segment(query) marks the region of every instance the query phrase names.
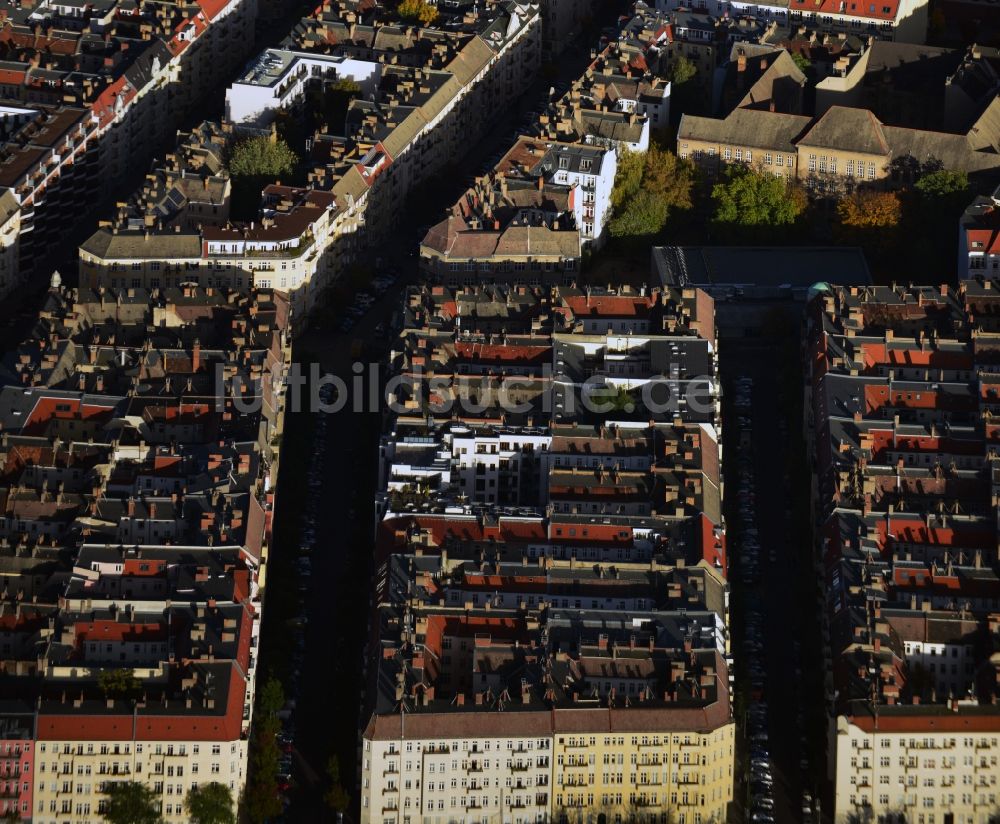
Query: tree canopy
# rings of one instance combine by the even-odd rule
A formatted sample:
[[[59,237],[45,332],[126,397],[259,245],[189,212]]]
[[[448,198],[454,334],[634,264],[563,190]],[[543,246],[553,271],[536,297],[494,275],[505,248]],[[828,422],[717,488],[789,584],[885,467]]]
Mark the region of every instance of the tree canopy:
[[[291,174],[298,162],[298,158],[284,140],[273,140],[266,136],[255,136],[241,141],[234,146],[230,155],[228,166],[230,174],[235,178],[270,178],[274,180]]]
[[[106,807],[102,817],[110,824],[161,824],[160,805],[156,795],[142,782],[109,782],[103,793],[106,798]]]
[[[652,145],[646,153],[621,152],[615,184],[611,197],[613,215],[608,228],[612,237],[632,239],[657,235],[664,228],[672,211],[692,209],[692,192],[695,180],[695,168],[689,161],[680,159],[670,151]]]
[[[902,215],[902,206],[899,196],[893,192],[869,190],[859,190],[838,200],[837,211],[842,225],[860,229],[896,227]]]
[[[424,0],[402,0],[397,9],[399,14],[403,19],[418,22],[423,25],[433,23],[437,18],[439,13],[437,8],[431,5]]]
[[[131,669],[115,669],[113,670],[102,670],[98,675],[98,687],[106,698],[130,698],[138,692],[140,685]]]
[[[235,817],[231,792],[227,786],[219,782],[195,785],[189,790],[185,798],[185,807],[187,811],[189,820],[193,824],[235,824]]]
[[[697,73],[697,67],[695,63],[685,56],[680,55],[669,69],[669,79],[675,85],[681,85],[694,78]]]
[[[281,727],[276,713],[284,706],[284,693],[280,681],[271,676],[258,693],[257,709],[250,749],[248,779],[242,803],[247,819],[253,824],[260,824],[279,815],[282,810],[282,803],[278,792],[277,777],[280,759],[280,753],[276,739]]]
[[[327,762],[327,775],[328,787],[324,795],[324,799],[328,807],[338,813],[343,812],[347,809],[350,799],[341,781],[339,760],[334,753]]]
[[[916,183],[914,187],[919,193],[921,197],[931,200],[952,199],[960,196],[964,199],[969,190],[969,176],[964,172],[954,172],[947,169],[938,169],[922,176]]]
[[[742,165],[735,165],[728,168],[725,181],[716,184],[711,191],[714,204],[714,222],[719,226],[752,228],[781,226],[793,224],[805,208],[805,199],[801,192],[782,178],[754,170]]]
[[[806,56],[800,52],[794,52],[791,56],[793,61],[798,68],[804,73],[812,66],[811,60]]]

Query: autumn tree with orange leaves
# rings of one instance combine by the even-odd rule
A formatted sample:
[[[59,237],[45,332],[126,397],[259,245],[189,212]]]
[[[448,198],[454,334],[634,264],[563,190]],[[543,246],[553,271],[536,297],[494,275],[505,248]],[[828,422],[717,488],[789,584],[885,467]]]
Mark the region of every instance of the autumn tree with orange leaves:
[[[902,216],[902,206],[899,196],[893,192],[866,190],[860,190],[841,198],[836,207],[840,221],[843,226],[861,229],[893,228],[898,225]]]

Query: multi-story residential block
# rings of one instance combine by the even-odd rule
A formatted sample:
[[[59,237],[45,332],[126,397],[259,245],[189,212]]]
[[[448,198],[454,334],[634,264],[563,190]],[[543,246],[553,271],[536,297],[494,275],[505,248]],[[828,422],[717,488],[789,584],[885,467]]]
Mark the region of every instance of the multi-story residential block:
[[[494,286],[412,289],[404,309],[404,328],[392,351],[394,420],[380,447],[375,615],[379,653],[370,664],[370,716],[362,747],[362,820],[569,821],[583,815],[725,822],[733,795],[735,727],[730,704],[729,607],[714,364],[714,321],[711,299],[695,290],[659,292]],[[566,388],[585,373],[627,383],[670,372],[679,384],[696,366],[709,377],[707,413],[682,404],[656,424],[652,409],[616,407],[569,413]]]
[[[11,190],[7,189],[0,196],[0,298],[10,295],[21,283],[19,256],[21,228],[21,209],[16,197]]]
[[[233,122],[220,127],[208,123],[182,138],[164,176],[155,178],[138,198],[141,203],[168,201],[161,206],[127,210],[80,246],[81,283],[89,287],[153,289],[184,284],[240,289],[278,289],[289,296],[295,318],[312,311],[322,290],[335,281],[363,247],[384,237],[398,218],[398,206],[412,188],[462,152],[489,123],[488,113],[502,110],[520,88],[513,80],[536,71],[540,57],[539,13],[537,4],[508,2],[469,17],[459,16],[447,31],[423,30],[422,37],[438,47],[412,51],[414,65],[399,62],[394,43],[374,38],[368,49],[345,48],[334,55],[315,39],[332,27],[324,17],[306,19],[290,39],[292,48],[266,50],[230,90],[226,103]],[[293,109],[303,102],[306,92],[350,78],[367,93],[349,105],[342,136],[325,131],[310,140],[313,168],[305,188],[271,185],[263,191],[258,219],[235,225],[226,219],[228,186],[224,171],[205,159],[230,140],[234,131],[261,130],[271,122],[278,108]],[[600,204],[594,200],[580,203],[581,214],[595,213]],[[615,176],[613,155],[600,179]],[[209,196],[198,196],[198,179]],[[162,194],[167,185],[176,196]]]
[[[986,283],[991,282],[994,272],[1000,271],[1000,209],[1000,190],[995,190],[991,196],[977,196],[967,208],[960,219],[958,253],[958,270],[960,277],[966,278],[984,275]]]
[[[617,168],[616,149],[582,145],[551,144],[534,138],[521,137],[499,162],[493,174],[478,179],[445,220],[431,228],[421,244],[421,268],[437,280],[450,284],[490,282],[528,284],[571,282],[576,278],[582,251],[600,247],[611,210],[611,196]]]
[[[282,372],[289,362],[287,301],[278,293],[240,293],[197,288],[64,290],[56,278],[32,335],[5,358],[0,403],[3,514],[0,518],[0,548],[7,584],[22,596],[4,607],[5,694],[25,702],[23,712],[5,705],[0,771],[7,811],[37,822],[91,821],[103,814],[108,782],[140,781],[152,791],[164,821],[188,821],[183,798],[193,785],[218,780],[237,798],[245,782],[270,527],[278,441],[283,425]]]
[[[986,824],[997,810],[995,743],[1000,732],[999,690],[994,652],[995,610],[1000,591],[995,503],[989,495],[995,470],[993,411],[996,384],[991,353],[997,332],[991,317],[1000,303],[995,280],[964,280],[957,288],[826,288],[815,299],[809,317],[808,357],[815,472],[814,496],[828,660],[827,699],[830,712],[830,769],[835,788],[835,817],[889,817]]]
[[[342,55],[328,55],[277,49],[267,49],[254,59],[242,76],[229,87],[226,97],[226,120],[240,130],[265,130],[280,109],[288,110],[302,103],[309,84],[319,85],[348,79],[357,84],[365,99],[377,90],[382,66],[377,62],[358,60]]]
[[[693,4],[678,0],[657,0],[656,7],[662,11],[674,11],[691,6],[695,12],[706,13],[716,17],[751,15],[765,21],[787,22],[791,25],[820,25],[832,31],[870,36],[880,39],[914,43],[925,43],[927,35],[928,5],[926,0],[903,0],[881,3],[836,3],[831,0],[818,4],[808,4],[803,0],[773,0],[751,3],[740,0],[694,0]]]
[[[20,207],[19,269],[7,278],[25,279],[54,239],[79,220],[95,196],[107,199],[121,182],[145,169],[154,150],[161,148],[181,120],[203,100],[218,76],[241,64],[253,37],[256,3],[252,0],[210,0],[201,4],[141,4],[123,11],[112,3],[83,25],[74,6],[44,5],[11,9],[5,22],[10,50],[3,90],[8,102],[4,108],[5,144],[0,162],[0,186],[12,191]]]
[[[26,703],[19,712],[6,712],[0,719],[0,813],[11,820],[32,821],[34,809],[33,801],[35,753],[34,717]]]

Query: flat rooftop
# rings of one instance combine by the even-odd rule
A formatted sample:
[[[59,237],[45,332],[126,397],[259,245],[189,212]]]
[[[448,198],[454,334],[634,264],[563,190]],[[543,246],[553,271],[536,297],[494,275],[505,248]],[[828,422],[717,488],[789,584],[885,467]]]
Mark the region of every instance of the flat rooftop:
[[[344,62],[345,58],[341,56],[307,53],[283,49],[270,48],[265,50],[251,61],[234,85],[253,85],[271,88],[284,78],[295,63],[301,61],[312,63],[329,63],[333,67]]]
[[[654,285],[673,286],[720,286],[778,288],[786,285],[793,288],[807,288],[819,282],[847,286],[866,286],[872,283],[871,275],[862,250],[857,247],[839,247],[697,246],[685,247],[663,246],[652,249],[652,270]]]

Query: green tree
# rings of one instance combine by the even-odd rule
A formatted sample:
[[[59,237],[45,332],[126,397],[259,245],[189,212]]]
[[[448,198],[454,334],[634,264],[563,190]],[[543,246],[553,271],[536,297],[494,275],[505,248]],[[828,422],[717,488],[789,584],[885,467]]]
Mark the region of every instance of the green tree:
[[[235,178],[267,178],[272,181],[292,173],[298,162],[298,157],[283,140],[273,140],[267,136],[256,136],[241,141],[234,146],[230,155],[228,166],[230,174]]]
[[[212,782],[191,787],[184,799],[189,821],[193,824],[235,824],[235,818],[232,795],[228,787],[220,782]]]
[[[697,67],[695,63],[685,56],[680,55],[669,69],[669,80],[676,86],[682,85],[693,79],[697,74]]]
[[[161,824],[160,805],[156,795],[142,782],[109,782],[103,791],[106,801],[106,807],[103,813],[104,819],[111,824]]]
[[[609,226],[610,235],[615,238],[638,238],[658,235],[665,226],[668,215],[668,209],[665,201],[647,190],[643,190],[630,200],[620,212],[612,217]]]
[[[965,199],[969,192],[969,176],[964,172],[954,172],[947,169],[938,169],[922,176],[916,183],[914,187],[920,193],[920,197],[926,200],[945,200],[950,201],[958,198]]]
[[[638,193],[641,188],[646,159],[644,153],[638,152],[633,152],[623,148],[619,154],[614,186],[611,195],[611,205],[614,210],[621,208]]]
[[[693,205],[692,192],[695,180],[695,167],[688,161],[680,159],[669,151],[654,145],[644,154],[624,152],[620,160],[611,202],[614,212],[608,228],[612,237],[623,239],[647,238],[659,234],[666,224],[672,212],[690,209]]]
[[[804,209],[805,203],[799,192],[781,178],[754,170],[742,165],[734,165],[728,169],[725,181],[715,185],[712,190],[712,199],[714,203],[714,223],[719,227],[750,229],[785,226],[793,224]]]
[[[424,0],[402,0],[397,9],[400,16],[404,19],[419,23],[422,25],[427,25],[434,22],[437,18],[439,13],[437,8],[431,5]]]
[[[256,136],[237,143],[229,154],[228,167],[232,180],[231,208],[234,219],[249,220],[256,216],[259,209],[261,191],[265,186],[292,175],[298,164],[298,157],[284,139],[267,136]],[[298,128],[283,121],[279,125],[287,136]]]
[[[249,760],[249,775],[243,799],[243,809],[251,824],[260,824],[279,815],[283,809],[277,786],[277,777],[280,755],[276,739],[281,727],[276,714],[285,704],[283,688],[276,678],[270,677],[259,692],[257,702],[257,713],[253,727]]]
[[[276,715],[283,707],[285,703],[285,698],[282,684],[278,679],[271,676],[265,683],[260,696],[260,708],[265,715]]]
[[[349,797],[341,782],[339,760],[336,755],[331,755],[327,763],[327,778],[329,785],[324,797],[326,805],[337,814],[345,811],[349,805]]]
[[[812,67],[812,63],[810,59],[800,52],[794,52],[791,56],[794,63],[804,74]]]
[[[140,685],[131,669],[115,669],[113,670],[102,670],[98,675],[98,686],[105,698],[127,698],[135,696],[139,692]]]

